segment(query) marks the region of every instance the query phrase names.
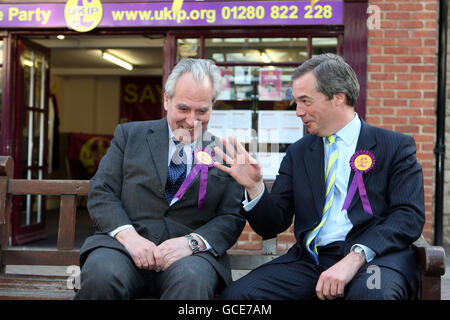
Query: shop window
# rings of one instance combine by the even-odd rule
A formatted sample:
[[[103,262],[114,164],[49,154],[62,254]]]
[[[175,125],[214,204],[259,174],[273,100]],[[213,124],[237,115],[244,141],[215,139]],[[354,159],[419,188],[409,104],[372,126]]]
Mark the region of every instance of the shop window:
[[[182,39],[177,39],[177,61],[184,58],[199,58],[200,56],[200,40],[197,38],[186,38]]]
[[[328,53],[337,53],[337,38],[312,38],[312,56],[321,55],[319,54]]]
[[[271,180],[275,178],[281,161],[288,147],[304,135],[302,120],[296,116],[296,108],[292,95],[292,84],[291,77],[293,70],[310,57],[326,52],[337,53],[338,43],[338,37],[307,37],[225,38],[216,37],[201,39],[178,39],[178,60],[188,57],[201,57],[214,60],[221,70],[223,81],[221,93],[214,107],[209,125],[209,130],[216,135],[221,137],[234,136],[258,159],[263,168],[264,179]]]

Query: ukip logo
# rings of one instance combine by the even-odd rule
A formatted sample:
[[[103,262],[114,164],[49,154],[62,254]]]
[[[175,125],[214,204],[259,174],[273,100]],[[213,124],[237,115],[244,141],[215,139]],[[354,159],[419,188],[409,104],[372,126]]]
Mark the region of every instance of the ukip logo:
[[[100,0],[68,0],[65,7],[65,17],[68,27],[76,31],[81,32],[86,32],[91,30],[98,26],[102,19],[103,15],[103,9]]]

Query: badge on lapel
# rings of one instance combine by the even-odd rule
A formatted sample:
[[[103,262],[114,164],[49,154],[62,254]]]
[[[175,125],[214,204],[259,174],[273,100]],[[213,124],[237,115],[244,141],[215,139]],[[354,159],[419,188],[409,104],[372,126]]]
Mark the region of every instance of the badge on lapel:
[[[209,168],[214,167],[214,162],[216,161],[214,153],[205,148],[196,148],[194,151],[195,164],[175,195],[174,199],[182,200],[181,199],[189,186],[200,171],[200,183],[199,190],[198,207],[200,210],[203,209],[204,203],[206,196],[208,173]]]
[[[367,150],[361,150],[354,153],[350,160],[350,166],[355,173],[343,205],[342,210],[346,210],[348,209],[357,189],[359,189],[360,196],[363,206],[363,208],[366,213],[373,214],[368,197],[366,189],[364,183],[363,178],[363,174],[367,174],[374,170],[376,163],[376,159],[373,153]]]

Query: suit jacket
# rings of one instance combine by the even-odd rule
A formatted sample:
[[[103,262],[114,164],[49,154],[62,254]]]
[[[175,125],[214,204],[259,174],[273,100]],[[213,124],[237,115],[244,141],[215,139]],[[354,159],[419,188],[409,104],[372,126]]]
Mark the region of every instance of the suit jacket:
[[[168,172],[168,157],[169,139],[167,118],[155,121],[133,122],[119,125],[116,130],[110,147],[101,161],[97,172],[91,181],[88,202],[88,209],[97,233],[86,240],[80,251],[80,266],[84,263],[89,252],[98,247],[109,247],[128,253],[118,241],[106,234],[118,227],[127,224],[133,225],[137,232],[157,245],[168,239],[182,236],[194,232],[206,239],[212,247],[211,251],[197,254],[210,262],[226,284],[231,283],[231,273],[226,252],[237,240],[245,224],[245,220],[240,212],[243,188],[228,175],[215,168],[210,168],[208,172],[207,192],[203,210],[198,210],[198,196],[200,179],[198,174],[186,191],[182,199],[169,207],[165,194],[165,188]],[[216,145],[215,136],[205,133],[202,140],[197,142],[196,146],[202,145],[211,150]]]
[[[362,120],[362,126],[355,151],[366,150],[372,151],[376,158],[376,166],[373,172],[362,175],[373,213],[373,215],[364,212],[358,190],[352,201],[347,212],[353,227],[345,238],[345,253],[350,251],[351,246],[358,243],[367,246],[376,252],[376,257],[370,264],[389,267],[402,273],[411,284],[411,288],[415,291],[417,284],[417,266],[414,253],[409,246],[421,235],[425,219],[423,181],[422,169],[415,156],[416,149],[413,137],[371,126]],[[286,262],[298,259],[307,252],[302,243],[305,237],[321,220],[325,192],[324,161],[324,150],[322,137],[308,135],[289,147],[282,162],[271,192],[266,191],[255,207],[245,215],[253,229],[265,238],[270,238],[283,231],[291,225],[294,216],[294,232],[297,242],[285,255],[274,261],[274,263]],[[348,188],[354,176],[353,170],[348,181]]]

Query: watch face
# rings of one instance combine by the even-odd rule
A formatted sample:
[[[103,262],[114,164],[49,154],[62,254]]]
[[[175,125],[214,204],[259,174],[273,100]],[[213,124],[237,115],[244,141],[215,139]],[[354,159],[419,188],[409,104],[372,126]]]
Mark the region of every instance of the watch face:
[[[192,239],[191,242],[191,243],[193,246],[197,246],[198,245],[198,241],[196,239]]]

